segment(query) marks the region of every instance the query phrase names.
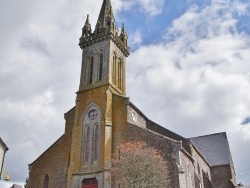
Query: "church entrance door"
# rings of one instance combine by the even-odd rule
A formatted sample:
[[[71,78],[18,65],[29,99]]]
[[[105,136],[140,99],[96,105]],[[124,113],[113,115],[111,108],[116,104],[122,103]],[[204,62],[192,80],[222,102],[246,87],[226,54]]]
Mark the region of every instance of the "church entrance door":
[[[92,178],[90,179],[84,179],[82,182],[82,188],[98,188],[98,182],[96,178]]]

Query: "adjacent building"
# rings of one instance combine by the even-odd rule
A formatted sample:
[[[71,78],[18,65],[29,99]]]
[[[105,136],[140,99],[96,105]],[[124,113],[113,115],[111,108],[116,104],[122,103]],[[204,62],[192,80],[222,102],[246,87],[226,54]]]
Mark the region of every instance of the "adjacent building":
[[[76,99],[76,105],[65,114],[65,132],[58,140],[33,162],[29,166],[30,171],[28,187],[37,188],[67,188],[111,188],[114,180],[110,175],[112,166],[111,161],[112,157],[119,154],[119,144],[132,141],[144,141],[149,145],[161,151],[169,167],[169,183],[168,188],[232,188],[237,187],[234,168],[226,133],[220,133],[192,138],[186,138],[171,131],[165,128],[167,124],[162,126],[157,124],[151,120],[139,109],[132,103],[126,95],[126,58],[131,53],[128,44],[128,37],[123,24],[120,34],[116,24],[110,0],[104,0],[101,9],[95,28],[92,30],[88,15],[80,39],[79,45],[82,50],[82,66],[80,78],[80,84]]]
[[[24,188],[20,185],[14,184],[9,188]]]
[[[7,146],[1,138],[0,136],[0,181],[1,179],[1,175],[3,171],[3,167],[5,155],[6,151],[7,153],[8,147]]]

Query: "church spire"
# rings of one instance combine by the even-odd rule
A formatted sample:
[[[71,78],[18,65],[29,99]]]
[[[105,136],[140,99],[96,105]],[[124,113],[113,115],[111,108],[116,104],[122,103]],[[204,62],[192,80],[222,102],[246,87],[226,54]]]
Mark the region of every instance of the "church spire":
[[[114,15],[113,12],[111,2],[110,0],[103,0],[103,2],[99,16],[97,22],[95,30],[96,33],[99,33],[101,30],[106,29],[110,30],[113,34],[118,33],[118,30],[116,33],[117,27],[115,21]]]
[[[94,43],[96,43],[100,41],[101,40],[112,39],[120,49],[125,55],[127,57],[129,54],[130,48],[129,50],[127,39],[128,41],[127,33],[126,33],[124,25],[122,26],[122,30],[119,36],[119,33],[118,28],[116,24],[115,19],[112,8],[111,1],[112,0],[103,0],[102,6],[99,15],[94,31],[92,33],[91,26],[89,20],[89,16],[87,15],[86,21],[82,31],[82,35],[79,42],[79,45],[82,49]]]

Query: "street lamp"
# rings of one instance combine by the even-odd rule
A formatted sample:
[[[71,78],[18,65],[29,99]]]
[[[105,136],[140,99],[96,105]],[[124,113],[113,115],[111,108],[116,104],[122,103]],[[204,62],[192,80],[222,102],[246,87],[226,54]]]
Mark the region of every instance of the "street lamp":
[[[5,174],[5,176],[3,180],[8,181],[10,180],[9,172],[7,170],[3,170],[0,175],[0,177]]]

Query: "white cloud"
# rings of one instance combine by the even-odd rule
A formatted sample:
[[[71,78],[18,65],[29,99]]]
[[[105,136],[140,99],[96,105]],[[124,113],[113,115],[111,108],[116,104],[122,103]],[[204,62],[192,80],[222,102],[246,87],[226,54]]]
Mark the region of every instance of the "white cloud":
[[[75,96],[75,91],[77,91],[80,74],[81,50],[77,45],[87,13],[91,13],[92,18],[96,19],[98,15],[99,10],[96,9],[96,3],[88,1],[63,2],[53,1],[55,2],[45,1],[38,2],[30,1],[25,3],[17,1],[8,2],[0,1],[0,26],[1,30],[0,41],[0,49],[1,53],[0,60],[0,80],[1,88],[0,93],[1,99],[0,106],[2,110],[0,117],[1,125],[0,123],[1,136],[8,146],[9,150],[6,154],[5,163],[5,167],[11,174],[12,180],[17,181],[24,181],[28,174],[28,164],[32,162],[46,149],[55,141],[59,138],[64,131],[64,121],[63,114],[74,106]],[[46,140],[42,135],[46,135]]]
[[[141,44],[142,42],[142,35],[141,31],[137,29],[129,38],[129,43],[130,47],[134,48],[138,48]]]
[[[164,4],[164,0],[153,0],[155,1],[149,0],[126,0],[120,1],[122,0],[117,0],[113,2],[116,9],[117,10],[134,10],[139,11],[145,14],[146,15],[154,16],[159,14],[163,11],[162,10]]]

